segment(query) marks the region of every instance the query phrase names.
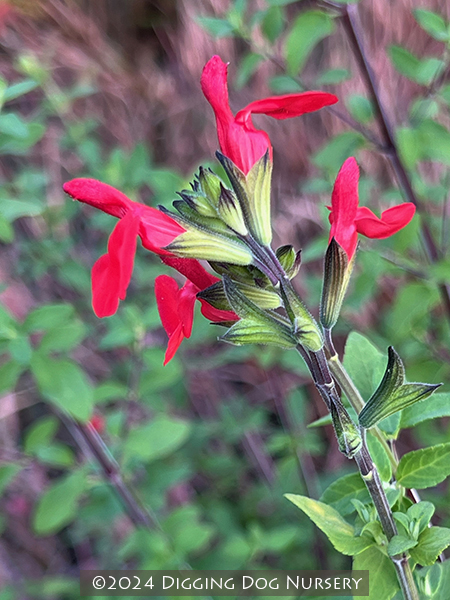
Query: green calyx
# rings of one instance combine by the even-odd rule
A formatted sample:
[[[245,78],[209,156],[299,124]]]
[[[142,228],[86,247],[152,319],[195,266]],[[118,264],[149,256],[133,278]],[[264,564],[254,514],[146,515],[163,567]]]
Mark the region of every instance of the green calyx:
[[[361,449],[362,443],[362,439],[361,434],[358,428],[351,418],[347,411],[340,401],[336,401],[331,402],[330,411],[340,450],[346,457],[350,459]]]
[[[384,376],[378,387],[364,407],[358,416],[361,427],[368,428],[375,426],[378,422],[391,415],[413,404],[430,396],[441,384],[411,383],[405,383],[405,373],[403,364],[395,349],[391,346],[388,350],[388,362]]]
[[[295,338],[292,334],[289,325],[280,317],[275,313],[269,313],[259,307],[242,293],[236,284],[228,277],[224,275],[223,284],[225,293],[230,307],[240,318],[220,339],[227,342],[237,345],[252,344],[257,344],[272,345],[284,348],[295,348],[297,342]]]
[[[268,152],[258,161],[246,175],[229,159],[218,151],[216,155],[224,168],[239,202],[248,230],[255,240],[264,246],[270,245],[272,237],[270,210],[271,179],[272,171],[272,163]]]
[[[289,279],[293,279],[298,273],[301,265],[301,250],[296,253],[292,245],[285,245],[280,247],[276,251],[276,256],[287,275],[288,275]]]
[[[278,294],[274,291],[267,290],[242,283],[235,282],[236,288],[248,299],[261,309],[266,310],[276,309],[281,306],[281,300]],[[223,310],[230,310],[230,306],[225,291],[223,281],[219,281],[198,293],[197,297],[205,300],[214,307]]]
[[[320,308],[320,321],[324,328],[329,330],[333,328],[336,323],[340,313],[343,301],[353,269],[354,261],[354,255],[349,262],[346,251],[332,238],[327,250],[324,263],[324,275]]]
[[[306,349],[313,352],[318,352],[324,345],[322,334],[317,323],[300,299],[292,286],[291,282],[288,279],[281,282],[281,293],[286,311],[294,327],[294,334],[298,343]]]

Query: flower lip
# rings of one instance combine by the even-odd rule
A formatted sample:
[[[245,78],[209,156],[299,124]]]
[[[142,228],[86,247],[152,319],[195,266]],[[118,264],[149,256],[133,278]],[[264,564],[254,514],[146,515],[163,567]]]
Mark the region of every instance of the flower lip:
[[[358,191],[359,169],[354,157],[350,157],[343,164],[337,176],[333,190],[330,216],[331,227],[330,234],[330,242],[332,238],[346,251],[349,260],[351,260],[356,250],[358,233],[370,238],[381,239],[391,236],[407,225],[412,219],[415,213],[415,206],[408,202],[390,208],[382,212],[380,219],[368,207],[358,207]]]

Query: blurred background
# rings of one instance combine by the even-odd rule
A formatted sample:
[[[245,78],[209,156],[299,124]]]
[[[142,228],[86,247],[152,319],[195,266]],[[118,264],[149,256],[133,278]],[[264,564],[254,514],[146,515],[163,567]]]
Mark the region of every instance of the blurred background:
[[[234,113],[255,98],[307,89],[324,89],[340,96],[337,106],[284,123],[257,116],[255,124],[269,133],[274,149],[273,211],[274,245],[291,244],[302,250],[303,264],[295,286],[316,315],[320,294],[323,257],[328,237],[327,208],[334,178],[344,159],[353,154],[361,165],[360,201],[378,212],[406,199],[403,188],[398,187],[370,94],[343,23],[319,3],[282,0],[17,0],[0,3],[0,495],[0,600],[79,597],[78,570],[92,568],[175,568],[188,564],[195,568],[349,568],[350,560],[338,554],[320,531],[282,497],[284,493],[300,493],[318,499],[335,479],[354,476],[354,467],[339,453],[331,425],[308,427],[327,412],[297,354],[272,348],[234,347],[216,342],[222,331],[196,313],[193,334],[168,366],[162,367],[166,338],[158,317],[153,291],[154,276],[170,270],[139,247],[129,294],[114,317],[99,321],[90,307],[90,268],[105,250],[115,219],[69,200],[62,191],[62,184],[73,177],[94,177],[147,204],[169,206],[203,163],[221,173],[214,160],[217,143],[213,113],[200,90],[201,68],[214,53],[229,63],[230,102]],[[448,238],[449,131],[448,38],[422,23],[413,10],[420,5],[449,19],[449,6],[439,1],[360,0],[360,30],[395,137],[398,150],[422,210],[412,224],[389,240],[362,240],[354,277],[335,335],[340,353],[348,339],[348,365],[368,397],[378,382],[365,377],[360,348],[384,367],[387,346],[392,343],[404,359],[409,381],[447,382],[449,373],[449,314],[442,288],[449,279]],[[137,500],[150,511],[150,528],[135,525],[86,444],[79,424],[89,422],[102,437]],[[390,431],[399,455],[422,446],[450,441],[449,420],[445,418]],[[446,483],[422,494],[438,507],[435,523],[449,526],[449,491]],[[436,252],[429,263],[430,249],[423,240],[423,226],[430,230]]]

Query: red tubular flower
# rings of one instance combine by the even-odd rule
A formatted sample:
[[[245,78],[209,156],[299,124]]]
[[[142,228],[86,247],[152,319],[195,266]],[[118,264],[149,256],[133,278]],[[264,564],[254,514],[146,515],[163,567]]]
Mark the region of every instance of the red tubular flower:
[[[340,170],[336,179],[332,195],[332,203],[330,217],[331,226],[330,241],[333,237],[346,252],[350,261],[356,249],[358,233],[370,238],[382,239],[391,236],[407,225],[413,218],[415,211],[415,206],[411,203],[404,203],[383,211],[380,219],[368,207],[358,207],[358,191],[359,169],[355,159],[351,156],[344,163]]]
[[[99,317],[111,316],[117,311],[119,300],[124,300],[133,269],[137,238],[139,235],[145,248],[162,256],[170,256],[169,252],[162,249],[185,231],[182,227],[167,215],[156,209],[133,201],[111,186],[92,179],[79,178],[65,183],[63,187],[65,192],[75,199],[93,206],[120,219],[108,240],[108,252],[97,260],[92,269],[92,303],[95,314]]]
[[[155,281],[155,293],[159,312],[162,324],[169,338],[169,342],[165,356],[164,366],[172,359],[184,338],[189,338],[191,334],[195,301],[197,293],[216,283],[219,279],[206,271],[197,260],[165,256],[161,257],[164,263],[178,271],[188,279],[185,285],[179,290],[177,283],[172,277],[165,275],[158,276]],[[232,311],[216,309],[204,300],[200,299],[202,306],[201,311],[204,317],[213,322],[232,321],[238,320],[238,316]]]
[[[222,153],[235,163],[246,175],[252,167],[265,153],[268,149],[272,157],[272,149],[268,135],[264,132],[256,129],[253,124],[251,118],[251,114],[264,114],[280,120],[294,117],[317,110],[325,106],[335,104],[338,100],[335,95],[328,93],[315,91],[271,97],[253,102],[233,116],[229,104],[227,82],[227,65],[217,56],[213,56],[204,67],[201,79],[201,84],[204,95],[212,107],[215,113],[219,143]]]

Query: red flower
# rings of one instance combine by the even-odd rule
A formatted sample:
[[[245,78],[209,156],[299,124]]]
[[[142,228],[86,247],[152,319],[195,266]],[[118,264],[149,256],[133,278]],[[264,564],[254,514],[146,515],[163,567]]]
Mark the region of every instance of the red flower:
[[[124,300],[131,277],[138,236],[140,237],[145,248],[162,256],[171,254],[164,247],[185,231],[182,227],[167,215],[156,209],[133,201],[111,186],[95,180],[79,178],[68,182],[63,186],[65,192],[75,199],[93,206],[120,219],[108,240],[108,252],[99,258],[92,268],[92,303],[95,314],[99,317],[111,316],[117,311],[119,300]]]
[[[227,65],[217,56],[213,56],[204,67],[201,79],[201,84],[204,95],[213,108],[216,120],[219,143],[222,153],[235,163],[246,175],[252,167],[265,153],[268,149],[272,157],[272,149],[268,135],[262,131],[255,129],[251,119],[251,114],[264,114],[280,120],[294,117],[317,110],[325,106],[333,104],[338,101],[337,97],[329,93],[315,91],[271,97],[253,102],[233,116],[229,104],[227,84]]]
[[[161,257],[164,263],[176,269],[188,279],[184,286],[180,290],[176,281],[172,277],[165,275],[158,276],[155,281],[155,295],[162,324],[169,338],[169,342],[165,356],[164,366],[172,359],[184,338],[189,338],[191,334],[196,294],[220,280],[206,271],[197,260],[172,257]],[[204,300],[200,299],[202,305],[201,312],[209,320],[215,322],[238,320],[238,316],[232,311],[220,310],[213,307]]]
[[[336,179],[332,195],[332,203],[330,217],[331,226],[330,241],[333,237],[345,251],[350,261],[356,249],[358,232],[370,238],[383,239],[396,233],[411,221],[415,212],[415,206],[411,203],[404,203],[383,211],[380,219],[368,207],[358,207],[358,191],[359,169],[355,159],[351,156],[344,163],[340,170]]]

